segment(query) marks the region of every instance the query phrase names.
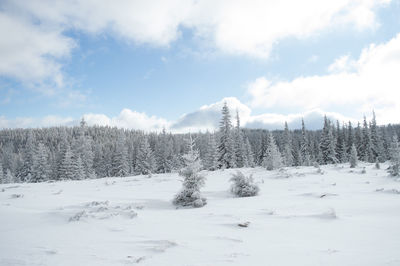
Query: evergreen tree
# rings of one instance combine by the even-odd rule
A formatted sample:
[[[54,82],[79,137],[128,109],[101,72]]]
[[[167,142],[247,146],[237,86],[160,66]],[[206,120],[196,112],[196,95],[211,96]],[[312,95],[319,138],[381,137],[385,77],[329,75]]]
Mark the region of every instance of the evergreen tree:
[[[83,171],[85,179],[86,178],[94,178],[96,177],[95,172],[93,168],[93,164],[94,156],[92,149],[92,143],[91,139],[86,136],[85,133],[87,129],[86,121],[82,118],[77,139],[74,141],[73,146],[73,151],[74,155],[81,158]]]
[[[269,132],[268,137],[268,147],[264,158],[263,165],[268,170],[272,170],[280,168],[282,165],[282,157],[277,146],[274,138],[271,132]]]
[[[321,159],[321,163],[324,164],[338,163],[338,162],[335,149],[336,145],[335,140],[333,136],[331,123],[330,122],[325,115],[324,120],[324,126],[322,132],[320,143],[320,145],[319,145],[322,158]]]
[[[361,130],[361,126],[359,122],[358,123],[357,128],[355,130],[354,144],[356,145],[357,150],[357,154],[360,156],[362,156],[363,153],[364,155],[363,150],[364,150],[362,144],[363,146],[363,135]]]
[[[338,161],[344,163],[348,161],[348,155],[347,151],[348,149],[346,143],[346,137],[345,133],[346,131],[344,125],[343,126],[341,130],[339,125],[337,125],[337,140],[336,149],[337,157]]]
[[[394,135],[390,146],[390,167],[389,171],[392,176],[399,176],[400,174],[400,148],[398,139],[397,135]]]
[[[74,160],[74,156],[69,146],[70,145],[67,145],[64,151],[58,170],[58,180],[72,180],[76,179],[76,171],[75,173],[76,168]]]
[[[77,180],[82,180],[86,178],[87,178],[86,172],[85,169],[85,165],[84,165],[82,160],[79,154],[74,165],[73,164],[74,168],[73,170],[75,173],[74,179]]]
[[[347,136],[347,141],[346,145],[348,149],[347,152],[349,155],[351,152],[351,150],[354,143],[355,145],[355,141],[354,130],[351,122],[349,120],[347,131],[348,131]]]
[[[169,138],[166,132],[165,128],[164,128],[161,135],[159,136],[159,140],[157,143],[156,148],[156,152],[157,172],[160,173],[167,173],[171,172],[172,168],[171,162],[172,156],[172,143]]]
[[[357,150],[355,145],[354,143],[351,147],[350,162],[350,168],[355,168],[357,166],[358,160]]]
[[[107,176],[106,172],[106,167],[105,167],[107,164],[105,159],[106,155],[104,154],[102,145],[98,143],[94,143],[93,146],[94,146],[93,157],[94,157],[93,162],[93,166],[95,173],[96,176],[99,177],[105,177]]]
[[[136,170],[139,174],[146,175],[151,175],[153,172],[155,168],[155,161],[153,151],[152,151],[148,142],[147,137],[144,137],[141,143],[139,150],[137,154],[136,163]]]
[[[247,161],[247,167],[254,167],[254,156],[250,142],[248,138],[246,136],[245,143],[245,149]]]
[[[255,146],[258,147],[259,147],[258,150],[257,154],[257,158],[256,162],[258,165],[262,165],[263,163],[263,162],[267,148],[268,138],[268,134],[264,136],[262,134],[260,137],[260,145]]]
[[[293,166],[294,158],[293,159],[292,146],[292,141],[291,136],[289,131],[287,122],[285,122],[284,133],[283,154],[284,162],[285,166]]]
[[[218,169],[218,151],[215,139],[215,134],[211,134],[210,133],[207,147],[207,151],[204,162],[204,168],[211,171]]]
[[[23,164],[21,168],[18,173],[18,177],[22,182],[26,182],[28,178],[28,176],[32,176],[33,172],[32,168],[34,163],[33,162],[35,154],[35,147],[34,143],[35,139],[34,139],[32,130],[29,130],[28,133],[27,141],[26,142],[25,147],[23,150]]]
[[[7,169],[5,178],[5,182],[3,183],[14,183],[14,178],[13,174],[12,174],[10,169]]]
[[[127,152],[127,148],[125,144],[125,138],[122,134],[118,139],[116,144],[115,147],[112,157],[111,167],[112,167],[111,171],[111,175],[117,177],[121,177],[128,176],[129,172],[128,156]]]
[[[310,166],[311,164],[311,159],[310,155],[309,146],[308,140],[307,133],[305,126],[304,120],[302,118],[302,136],[300,145],[300,149],[302,161],[302,165],[306,166]]]
[[[370,129],[371,133],[371,137],[372,147],[373,158],[376,162],[377,159],[380,162],[384,162],[386,158],[384,151],[382,138],[380,130],[377,126],[377,125],[375,113],[373,110],[373,116]]]
[[[36,151],[33,162],[33,172],[31,181],[34,182],[41,182],[49,180],[49,171],[48,156],[48,152],[46,148],[43,143],[39,143],[36,148]]]
[[[4,175],[2,163],[0,160],[0,184],[6,183],[5,182]]]
[[[293,161],[294,159],[293,164],[295,166],[302,166],[303,164],[303,160],[300,148],[297,144],[293,144],[295,145],[292,145],[293,149]]]
[[[183,156],[186,166],[181,170],[179,174],[184,177],[182,190],[174,197],[173,203],[175,205],[184,206],[201,207],[206,204],[206,199],[201,196],[200,188],[204,186],[205,182],[205,177],[199,174],[199,172],[202,167],[199,154],[197,149],[195,149],[195,144],[191,136],[189,136],[189,152]]]
[[[367,121],[365,115],[364,118],[362,132],[362,142],[361,157],[363,161],[368,162],[374,162],[375,160],[373,154],[372,145],[371,136]]]
[[[222,119],[220,123],[220,129],[219,136],[220,134],[220,139],[218,147],[218,167],[223,169],[228,168],[235,168],[235,160],[234,145],[232,133],[232,129],[231,118],[229,110],[226,102],[225,101],[222,111]]]
[[[236,167],[242,168],[243,167],[248,166],[248,162],[247,162],[245,146],[242,132],[240,126],[240,120],[238,110],[236,113],[236,119],[237,121],[235,130],[234,135],[234,145],[235,159],[235,163]]]

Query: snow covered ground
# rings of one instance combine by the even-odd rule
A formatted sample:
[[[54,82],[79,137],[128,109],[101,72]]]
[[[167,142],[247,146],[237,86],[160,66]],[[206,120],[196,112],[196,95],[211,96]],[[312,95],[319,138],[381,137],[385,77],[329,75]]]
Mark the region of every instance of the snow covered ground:
[[[173,196],[181,188],[180,177],[176,174],[155,175],[151,178],[144,176],[34,184],[0,184],[0,265],[97,265],[213,265],[400,265],[400,183],[389,177],[384,169],[388,165],[382,165],[382,170],[376,170],[372,164],[364,164],[367,173],[362,174],[362,166],[352,170],[346,165],[321,167],[322,173],[313,167],[289,168],[279,171],[267,171],[261,168],[242,170],[247,174],[252,173],[261,190],[259,196],[248,198],[234,198],[229,192],[229,177],[235,170],[207,172],[207,181],[202,193],[209,199],[206,207],[195,209],[176,209],[171,203]],[[238,223],[250,222],[249,227],[239,227]]]

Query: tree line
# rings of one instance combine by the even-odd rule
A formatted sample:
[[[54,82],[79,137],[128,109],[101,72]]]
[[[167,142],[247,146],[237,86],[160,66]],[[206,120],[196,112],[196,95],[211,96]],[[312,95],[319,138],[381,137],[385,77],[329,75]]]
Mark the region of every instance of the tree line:
[[[400,125],[378,126],[374,113],[371,121],[367,121],[365,117],[363,123],[358,124],[334,122],[325,117],[322,130],[307,130],[303,120],[301,130],[290,130],[286,122],[283,130],[246,129],[241,127],[238,111],[233,119],[228,106],[224,103],[219,129],[214,132],[179,134],[168,133],[165,129],[160,132],[146,132],[139,130],[129,130],[105,126],[88,126],[83,119],[78,127],[59,127],[28,129],[0,129],[0,183],[23,182],[39,182],[51,180],[76,180],[112,176],[122,177],[131,175],[176,172],[185,167],[185,155],[190,152],[187,143],[189,137],[193,139],[204,169],[213,171],[218,169],[262,166],[270,170],[285,166],[308,166],[316,163],[321,164],[345,163],[356,160],[375,163],[391,160],[393,169],[398,168]]]

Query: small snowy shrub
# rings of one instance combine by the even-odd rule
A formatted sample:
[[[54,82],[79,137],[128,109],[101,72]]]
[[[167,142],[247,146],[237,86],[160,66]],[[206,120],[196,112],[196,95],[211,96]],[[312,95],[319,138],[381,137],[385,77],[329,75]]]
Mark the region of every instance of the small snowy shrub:
[[[324,171],[319,167],[318,166],[317,173],[323,175],[324,173]]]
[[[314,166],[312,167],[319,168],[320,168],[319,164],[317,163],[319,162],[314,161],[312,165]]]
[[[232,174],[232,178],[230,179],[233,183],[231,186],[231,192],[235,195],[239,197],[248,197],[257,195],[259,191],[259,187],[255,184],[254,183],[252,176],[246,177],[242,172],[238,171],[237,170],[236,174]]]
[[[361,172],[361,174],[366,174],[366,168],[364,166]]]
[[[184,155],[183,158],[185,161],[186,167],[180,170],[179,175],[184,176],[183,186],[180,192],[178,192],[173,200],[174,205],[182,206],[203,207],[206,203],[206,199],[202,196],[200,192],[200,188],[205,185],[205,177],[198,173],[201,168],[201,164],[198,151],[194,149],[194,142],[190,139],[189,149],[189,153]]]

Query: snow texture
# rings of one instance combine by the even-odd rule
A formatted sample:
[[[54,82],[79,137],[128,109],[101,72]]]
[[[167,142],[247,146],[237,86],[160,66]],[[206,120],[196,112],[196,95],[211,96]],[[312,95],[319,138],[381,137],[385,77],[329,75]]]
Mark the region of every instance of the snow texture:
[[[37,183],[0,184],[0,266],[27,265],[31,266],[110,265],[172,265],[176,266],[263,265],[400,265],[400,183],[386,172],[390,163],[381,163],[381,169],[376,169],[373,163],[361,163],[350,170],[349,164],[327,165],[320,166],[324,174],[317,173],[314,167],[284,167],[285,178],[279,177],[284,173],[277,170],[268,171],[264,168],[245,168],[240,170],[247,176],[252,175],[260,190],[258,197],[233,197],[229,192],[230,179],[236,168],[200,173],[208,176],[202,192],[209,203],[203,207],[178,209],[170,201],[182,185],[178,173],[154,174],[151,179],[145,175],[122,178],[108,178]],[[367,173],[360,174],[364,166]]]

